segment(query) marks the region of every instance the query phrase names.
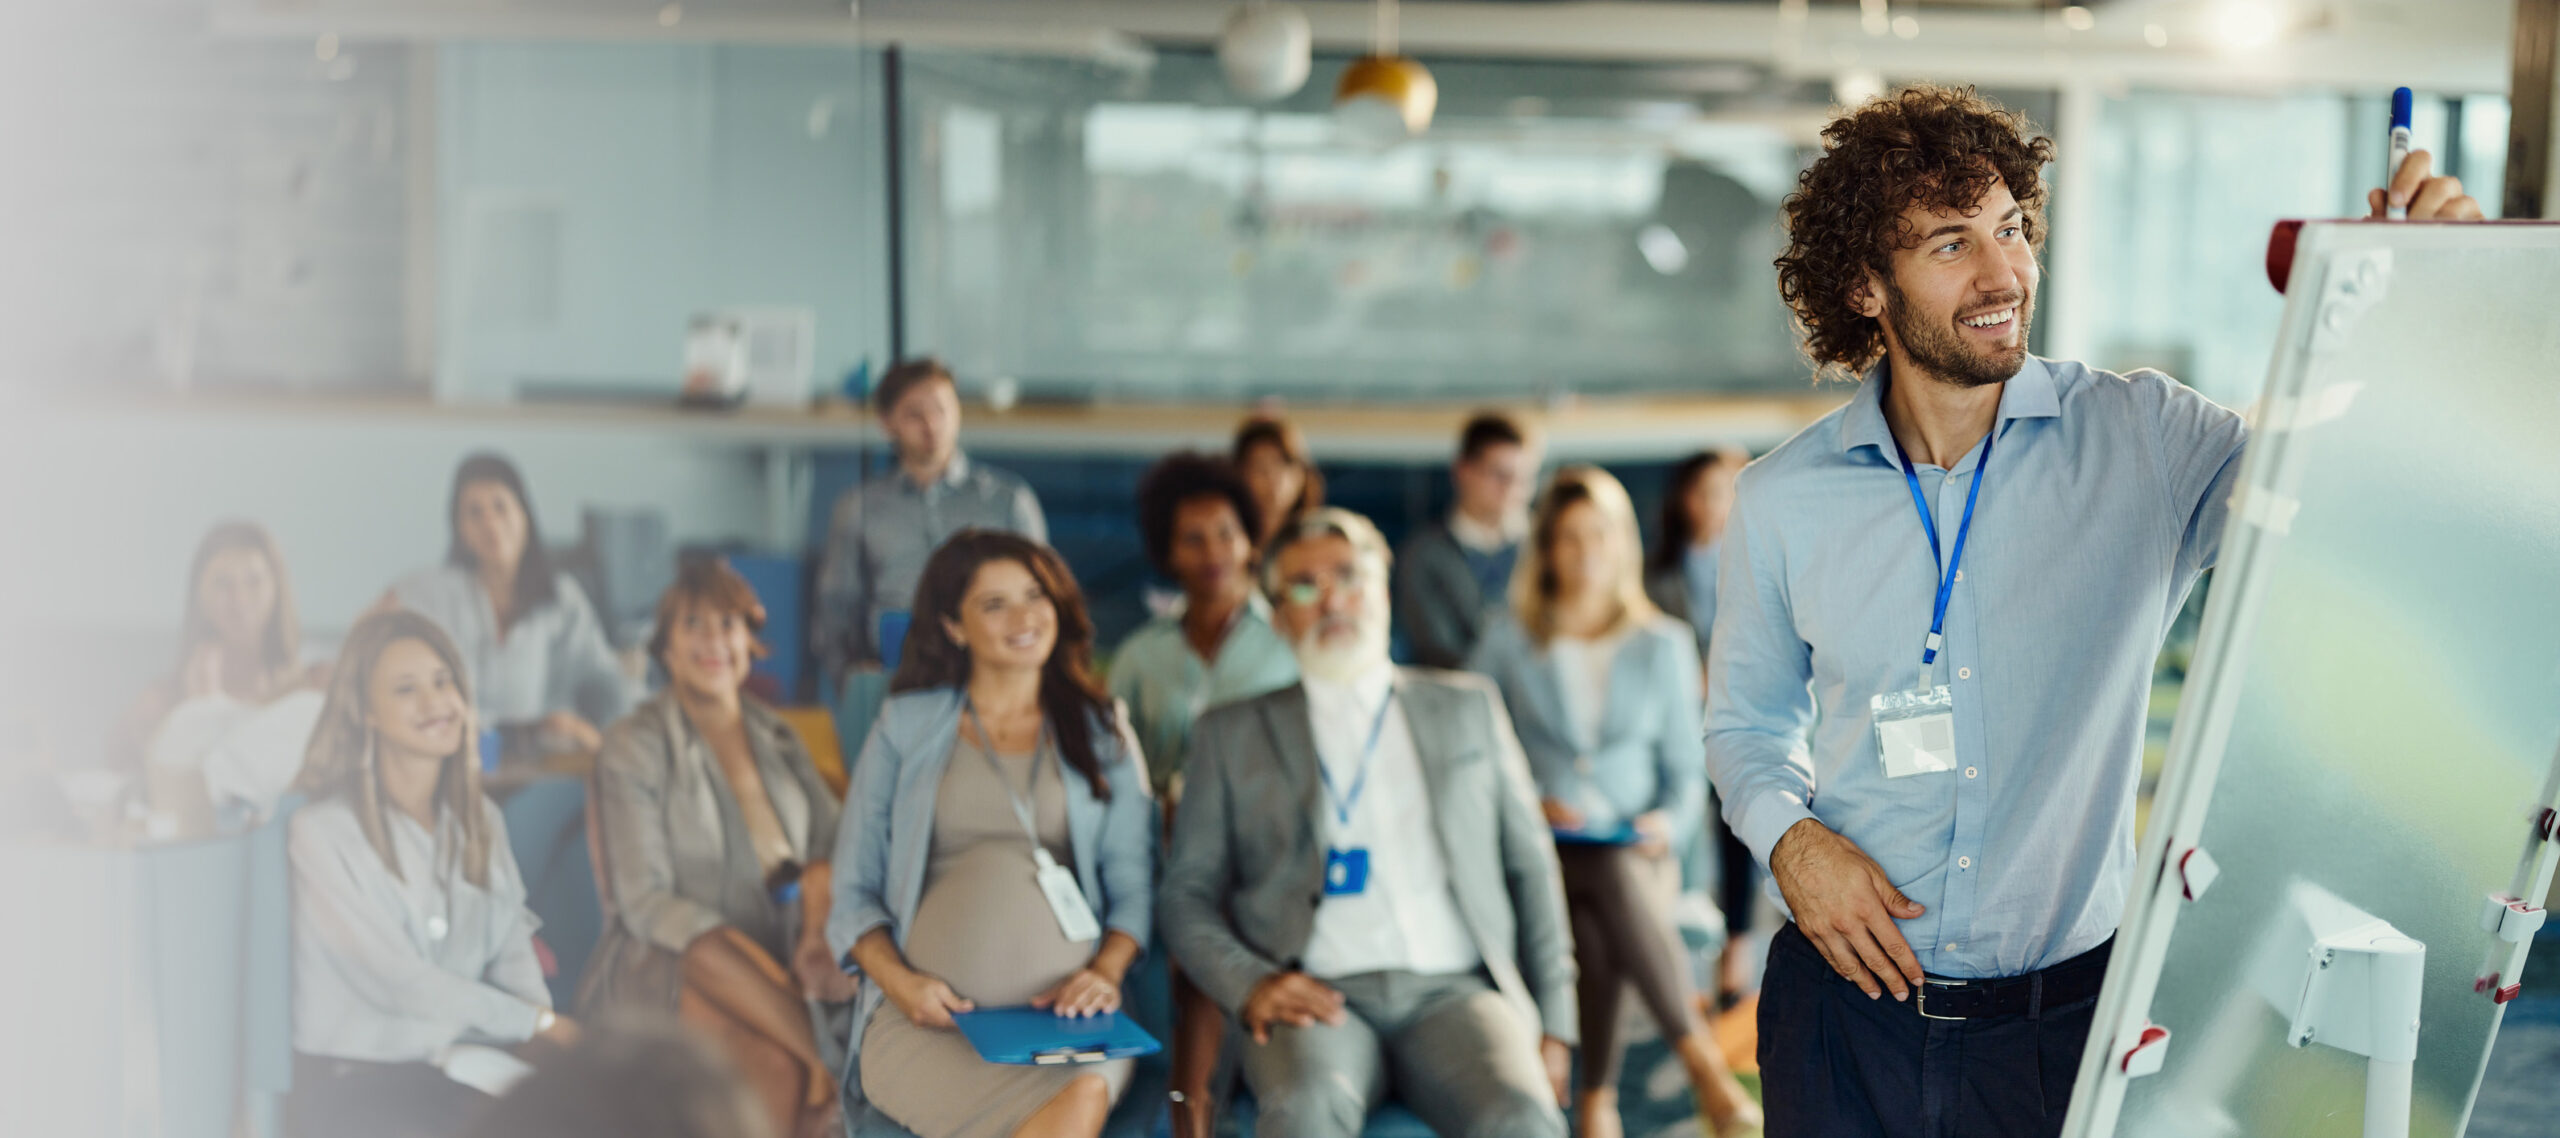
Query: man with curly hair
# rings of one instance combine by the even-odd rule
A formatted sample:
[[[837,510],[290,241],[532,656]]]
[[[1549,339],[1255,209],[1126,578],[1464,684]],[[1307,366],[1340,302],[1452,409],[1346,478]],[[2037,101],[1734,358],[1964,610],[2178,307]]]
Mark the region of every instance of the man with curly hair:
[[[2135,796],[2153,657],[2197,577],[2214,563],[2246,432],[2240,417],[2156,371],[2119,375],[2028,354],[2052,142],[1973,91],[1921,85],[1868,102],[1837,119],[1783,210],[1791,244],[1777,262],[1781,288],[1820,367],[1861,384],[1848,403],[1744,471],[1722,551],[1708,706],[1708,761],[1732,828],[1772,872],[1792,921],[1773,938],[1760,1008],[1760,1052],[1770,1136],[1985,1136],[2059,1134],[2129,881]],[[2405,203],[2412,217],[2478,217],[2453,178],[2430,178],[2421,152],[2369,204]]]

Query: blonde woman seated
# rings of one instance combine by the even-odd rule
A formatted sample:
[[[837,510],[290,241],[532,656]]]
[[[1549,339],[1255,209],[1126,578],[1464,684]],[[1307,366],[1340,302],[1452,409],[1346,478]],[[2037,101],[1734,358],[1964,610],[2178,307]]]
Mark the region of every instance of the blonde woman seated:
[[[839,807],[797,734],[768,707],[743,694],[765,621],[765,610],[744,578],[716,557],[688,560],[660,601],[651,651],[668,673],[669,686],[606,731],[594,778],[595,817],[609,918],[578,995],[582,1015],[611,1004],[672,1013],[723,1045],[767,1105],[778,1135],[825,1134],[836,1116],[836,1084],[807,1002],[844,1003],[854,997],[855,983],[835,963],[823,940],[832,871],[823,861],[835,845]]]
[[[457,1044],[517,1045],[538,1037],[566,1044],[574,1029],[552,1010],[533,944],[535,920],[498,809],[481,794],[470,696],[458,652],[439,626],[414,612],[396,610],[366,616],[348,635],[306,758],[301,784],[314,798],[292,818],[289,844],[294,906],[294,1092],[288,1107],[289,1130],[303,1136],[394,1138],[456,1134],[488,1096],[461,1081],[491,1057],[454,1050]]]
[[[855,1022],[859,1091],[880,1114],[925,1138],[1095,1136],[1131,1074],[1127,1059],[1093,1066],[1015,1066],[986,1063],[954,1028],[953,1012],[1026,1004],[1078,1016],[1117,1010],[1124,976],[1143,948],[1153,920],[1153,858],[1159,826],[1142,757],[1089,666],[1093,631],[1074,581],[1053,551],[1014,534],[972,529],[953,536],[926,562],[902,667],[854,769],[836,855],[836,901],[827,936],[863,978]],[[1054,906],[1037,880],[1053,866],[1070,870],[1076,885]]]
[[[325,670],[303,666],[298,616],[285,564],[272,534],[255,522],[231,521],[216,525],[204,535],[191,562],[176,667],[138,699],[119,726],[110,748],[120,765],[143,776],[152,809],[171,818],[182,836],[211,832],[220,809],[237,806],[263,816],[294,781],[320,709]]]
[[[1621,1132],[1615,1092],[1624,1048],[1617,1031],[1622,988],[1632,985],[1687,1069],[1703,1115],[1718,1137],[1757,1131],[1761,1114],[1734,1077],[1694,1009],[1684,950],[1668,908],[1677,891],[1678,864],[1672,852],[1695,837],[1704,819],[1705,785],[1699,657],[1692,629],[1655,609],[1643,590],[1640,539],[1633,509],[1623,486],[1597,467],[1575,466],[1558,471],[1538,506],[1519,567],[1511,580],[1511,609],[1494,617],[1469,663],[1499,685],[1539,787],[1546,817],[1562,836],[1557,849],[1577,955],[1582,1058],[1578,1118],[1585,1138],[1613,1138]],[[1631,845],[1572,840],[1625,827],[1636,835]]]

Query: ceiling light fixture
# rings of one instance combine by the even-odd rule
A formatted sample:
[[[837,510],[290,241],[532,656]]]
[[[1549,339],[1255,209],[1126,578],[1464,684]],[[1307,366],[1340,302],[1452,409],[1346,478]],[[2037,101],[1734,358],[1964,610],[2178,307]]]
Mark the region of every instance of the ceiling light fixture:
[[[2273,0],[2224,0],[2212,13],[2211,24],[2213,37],[2218,46],[2233,52],[2253,52],[2272,46],[2283,34],[2288,19],[2283,6]]]
[[[1248,101],[1265,102],[1288,97],[1303,88],[1311,68],[1311,27],[1308,19],[1297,7],[1255,1],[1238,8],[1229,18],[1217,44],[1217,58],[1229,86]]]
[[[1378,0],[1374,51],[1348,63],[1338,82],[1335,97],[1335,118],[1345,134],[1353,138],[1388,144],[1424,133],[1431,121],[1437,104],[1437,83],[1423,64],[1397,52],[1396,0]]]

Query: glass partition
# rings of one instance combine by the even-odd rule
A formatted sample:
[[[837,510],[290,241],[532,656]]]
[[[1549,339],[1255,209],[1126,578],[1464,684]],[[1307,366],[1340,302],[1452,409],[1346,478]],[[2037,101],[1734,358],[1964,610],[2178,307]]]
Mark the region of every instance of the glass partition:
[[[440,397],[487,402],[529,394],[672,396],[687,367],[688,335],[697,316],[737,313],[750,323],[752,400],[773,405],[805,405],[811,393],[834,389],[862,360],[886,358],[886,246],[877,54],[848,48],[702,44],[468,43],[436,51],[437,386]]]
[[[2367,1056],[2323,1024],[2304,1042],[2298,1006],[2323,1002],[2318,972],[2362,966],[2345,947],[2326,963],[2306,936],[2340,914],[2376,921],[2424,946],[2407,1135],[2458,1135],[2502,1009],[2476,982],[2501,968],[2501,942],[2481,925],[2485,898],[2514,891],[2538,810],[2550,805],[2560,737],[2560,613],[2549,588],[2560,551],[2560,327],[2548,318],[2560,285],[2560,228],[2328,225],[2306,228],[2275,356],[2155,816],[2136,874],[2157,889],[2134,900],[2099,1009],[2068,1134],[2190,1138],[2384,1134],[2366,1128]],[[2126,1079],[2122,1062],[2147,1020],[2169,1030],[2159,1074]],[[2352,1016],[2372,1006],[2352,997],[2336,1005]]]
[[[1781,245],[1776,214],[1828,113],[1830,89],[1737,65],[1701,69],[1430,60],[1442,96],[1428,134],[1384,152],[1338,136],[1326,106],[1341,60],[1321,60],[1303,92],[1266,108],[1238,103],[1206,54],[1166,52],[1145,72],[1080,61],[915,53],[904,60],[909,344],[945,354],[965,374],[1017,377],[1032,396],[1222,399],[1276,394],[1373,399],[1554,397],[1581,392],[1802,390],[1807,378],[1769,264]],[[2050,96],[2004,95],[2043,120]]]

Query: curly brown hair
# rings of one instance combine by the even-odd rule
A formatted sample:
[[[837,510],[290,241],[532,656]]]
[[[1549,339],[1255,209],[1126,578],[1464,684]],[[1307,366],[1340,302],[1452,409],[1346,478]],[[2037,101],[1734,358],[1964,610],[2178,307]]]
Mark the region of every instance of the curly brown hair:
[[[2039,172],[2053,157],[2053,143],[2022,116],[1980,96],[1974,89],[1914,84],[1844,113],[1823,130],[1825,154],[1804,171],[1781,209],[1790,244],[1775,261],[1781,292],[1804,338],[1805,350],[1823,373],[1855,379],[1884,352],[1881,322],[1858,311],[1855,298],[1870,269],[1890,280],[1892,254],[1917,239],[1902,212],[1913,205],[1971,215],[1995,179],[2006,185],[2020,207],[2030,247],[2042,248],[2046,192]]]

